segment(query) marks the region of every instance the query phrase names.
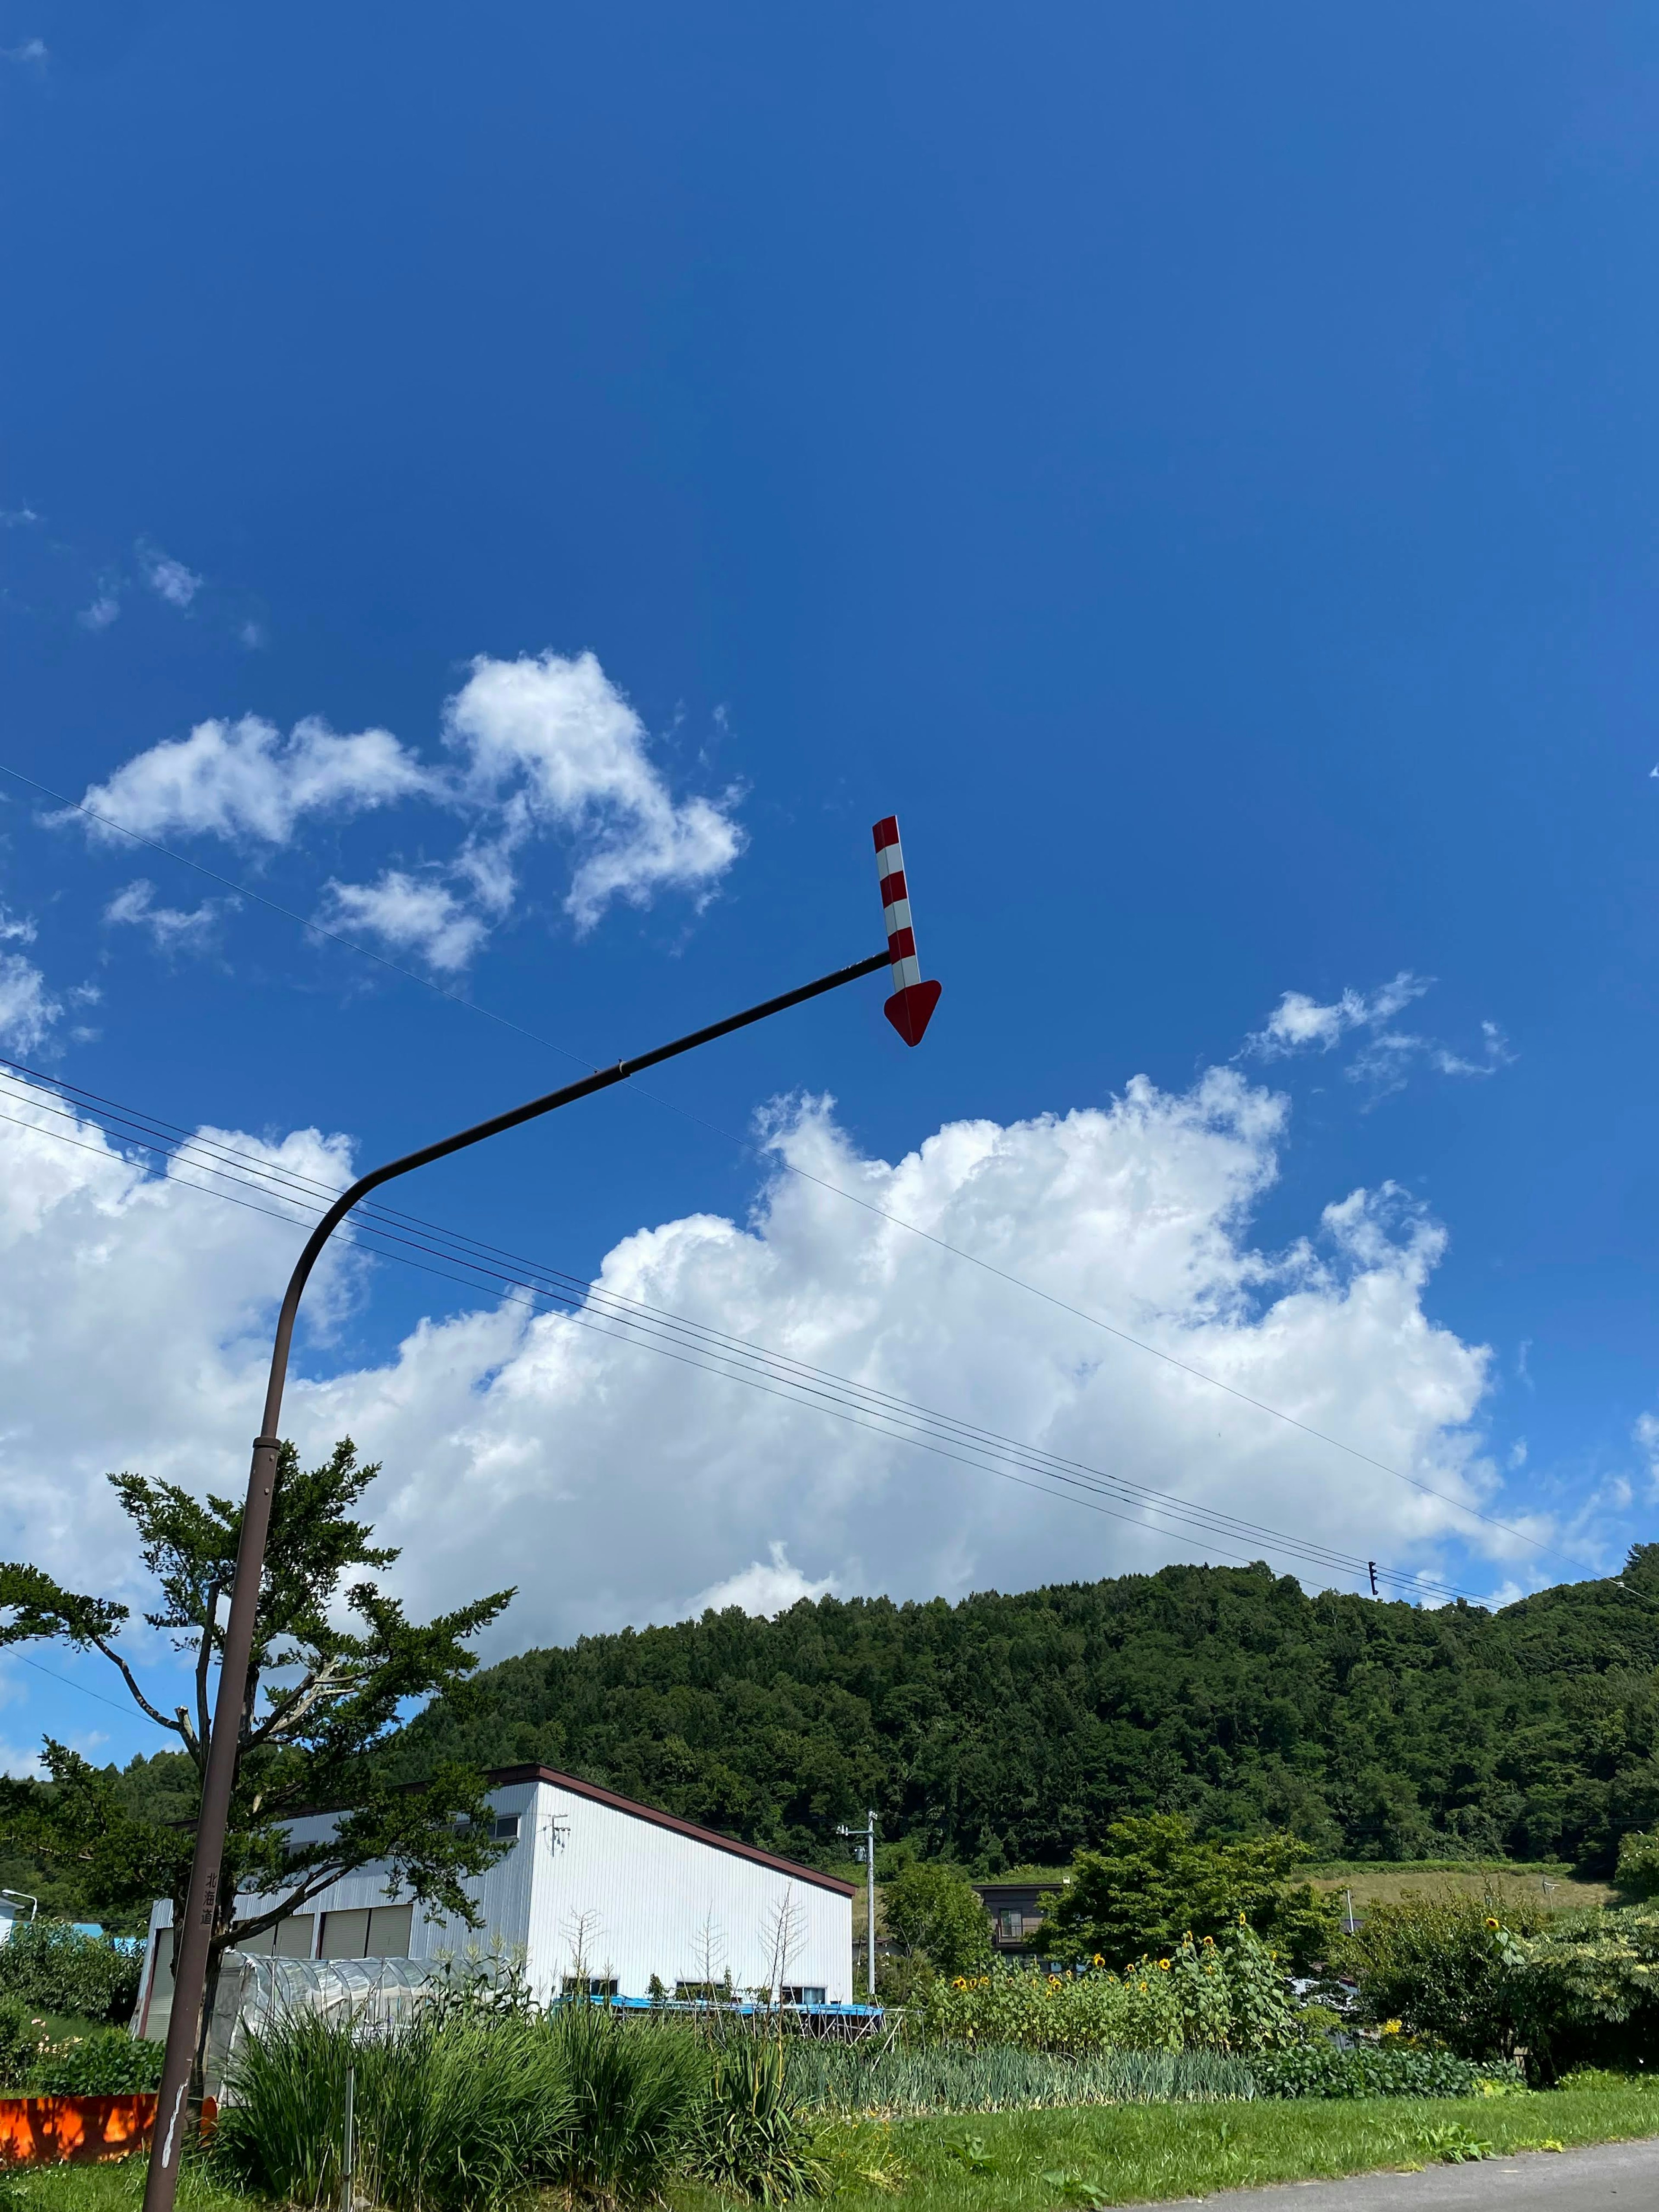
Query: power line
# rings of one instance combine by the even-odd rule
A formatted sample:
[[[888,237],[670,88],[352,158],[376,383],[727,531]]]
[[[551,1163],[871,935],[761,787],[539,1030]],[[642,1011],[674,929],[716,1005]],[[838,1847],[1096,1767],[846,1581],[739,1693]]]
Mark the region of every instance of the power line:
[[[1279,1531],[1072,1460],[730,1334],[416,1217],[369,1202],[355,1213],[349,1243],[376,1255],[534,1310],[550,1304],[581,1328],[837,1419],[969,1468],[1059,1497],[1138,1527],[1167,1523],[1165,1533],[1202,1535],[1206,1547],[1240,1559],[1216,1537],[1261,1544],[1360,1580],[1367,1564],[1331,1546]],[[139,1133],[124,1139],[163,1158],[162,1177],[296,1225],[313,1218],[337,1194],[336,1188],[234,1147],[200,1141],[206,1159],[185,1163],[216,1181],[202,1184],[178,1172],[177,1163],[197,1141],[175,1142],[180,1127],[103,1098],[104,1118]],[[0,1096],[22,1092],[34,1111],[88,1126],[69,1105],[48,1103],[68,1090],[94,1095],[1,1060]],[[1378,1572],[1401,1591],[1447,1597],[1479,1595],[1427,1577],[1380,1566]],[[0,1114],[58,1142],[108,1157],[80,1138]],[[275,1199],[293,1211],[277,1212],[217,1187],[221,1180]]]
[[[1033,1285],[973,1253],[808,1171],[786,1158],[780,1161],[787,1171],[1078,1319],[1310,1437],[1590,1577],[1594,1570],[1574,1556],[1316,1427],[1133,1334]],[[599,1064],[384,956],[179,853],[2,763],[0,771],[106,828],[188,868],[456,1005],[470,1010],[584,1067]],[[650,1102],[685,1117],[746,1152],[748,1141],[666,1097],[631,1080],[628,1085]]]

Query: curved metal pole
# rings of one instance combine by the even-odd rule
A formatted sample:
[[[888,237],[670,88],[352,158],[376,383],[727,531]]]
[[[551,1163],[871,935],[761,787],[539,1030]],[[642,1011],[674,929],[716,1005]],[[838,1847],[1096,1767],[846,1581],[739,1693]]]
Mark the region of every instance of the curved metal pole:
[[[653,1050],[611,1066],[373,1170],[335,1200],[309,1237],[290,1277],[279,1312],[261,1430],[254,1445],[224,1641],[184,1925],[176,1940],[174,1987],[144,2198],[144,2212],[171,2212],[185,2131],[185,2103],[200,2039],[207,1965],[216,1917],[221,1866],[248,1693],[248,1674],[279,1454],[278,1430],[292,1335],[301,1296],[318,1259],[335,1229],[368,1192],[395,1178],[629,1079],[638,1072],[889,966],[888,950]]]

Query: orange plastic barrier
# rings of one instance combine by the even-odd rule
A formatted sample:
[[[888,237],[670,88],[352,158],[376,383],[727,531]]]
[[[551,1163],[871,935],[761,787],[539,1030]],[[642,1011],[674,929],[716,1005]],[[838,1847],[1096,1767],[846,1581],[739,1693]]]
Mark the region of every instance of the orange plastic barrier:
[[[9,2166],[94,2162],[119,2159],[149,2146],[158,2101],[154,2093],[105,2096],[77,2095],[0,2098],[0,2165]],[[217,2112],[214,2099],[205,2099],[202,2114],[204,2132],[210,2132]]]

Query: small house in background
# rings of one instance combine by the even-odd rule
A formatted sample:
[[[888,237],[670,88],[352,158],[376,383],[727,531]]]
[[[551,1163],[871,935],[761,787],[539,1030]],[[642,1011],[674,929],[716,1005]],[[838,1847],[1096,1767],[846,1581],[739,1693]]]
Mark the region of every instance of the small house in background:
[[[1022,1881],[976,1883],[973,1885],[990,1919],[994,1948],[999,1952],[1010,1952],[1025,1948],[1040,1934],[1054,1897],[1066,1887],[1066,1876],[1057,1876]]]
[[[366,1868],[323,1891],[307,1911],[280,1922],[255,1947],[283,1959],[465,1960],[470,1952],[521,1958],[532,1991],[543,2002],[576,1987],[621,1998],[703,1995],[711,1982],[742,1993],[766,1988],[774,2002],[806,2005],[844,2004],[852,2001],[852,1887],[837,1879],[544,1766],[498,1769],[488,1776],[492,1835],[511,1847],[489,1872],[466,1883],[483,1915],[479,1929],[443,1917],[432,1922],[407,1894],[388,1896],[386,1869]],[[137,2019],[139,2035],[164,2039],[172,1994],[171,1903],[154,1906]],[[327,1834],[332,1815],[319,1813],[293,1822],[296,1840]]]

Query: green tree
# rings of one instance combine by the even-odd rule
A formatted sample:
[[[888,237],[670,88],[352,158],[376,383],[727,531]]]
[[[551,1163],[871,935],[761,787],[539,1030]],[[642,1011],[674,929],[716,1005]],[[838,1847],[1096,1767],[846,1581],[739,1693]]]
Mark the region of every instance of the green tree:
[[[420,1625],[358,1570],[383,1571],[398,1558],[352,1510],[380,1469],[359,1464],[349,1437],[319,1467],[303,1472],[291,1443],[280,1455],[210,1960],[208,2012],[224,1949],[266,1932],[346,1873],[385,1865],[389,1896],[406,1889],[429,1909],[478,1924],[463,1883],[490,1865],[503,1848],[489,1842],[483,1773],[461,1759],[437,1760],[417,1788],[396,1786],[380,1757],[409,1701],[459,1690],[477,1663],[467,1644],[511,1600],[507,1589]],[[159,1589],[160,1605],[143,1618],[191,1658],[190,1700],[167,1711],[146,1692],[119,1642],[130,1610],[117,1601],[69,1592],[33,1565],[0,1565],[0,1645],[52,1639],[107,1658],[140,1711],[183,1745],[186,1823],[166,1817],[179,1802],[171,1791],[144,1797],[49,1737],[43,1748],[47,1781],[0,1781],[0,1844],[70,1872],[93,1904],[129,1909],[164,1896],[181,1925],[193,1843],[188,1820],[198,1804],[210,1739],[213,1676],[222,1650],[242,1516],[239,1505],[126,1473],[108,1478],[136,1531],[139,1559]],[[326,1836],[295,1841],[286,1824],[308,1807],[337,1812]]]
[[[935,1972],[952,1976],[980,1972],[990,1961],[991,1948],[988,1917],[978,1895],[961,1873],[939,1862],[911,1861],[883,1886],[879,1910],[880,1923],[889,1942],[906,1960],[923,1960]]]
[[[1305,1883],[1291,1885],[1285,1877],[1308,1854],[1307,1846],[1285,1832],[1227,1844],[1199,1839],[1184,1815],[1164,1814],[1134,1817],[1112,1824],[1101,1849],[1078,1853],[1068,1885],[1048,1923],[1055,1941],[1120,1968],[1145,1955],[1173,1954],[1186,1935],[1219,1936],[1243,1919],[1297,1965],[1326,1949],[1337,1930],[1337,1911]]]
[[[1659,1894],[1659,1830],[1633,1831],[1621,1839],[1619,1849],[1615,1877],[1620,1888],[1635,1899],[1649,1899]]]

